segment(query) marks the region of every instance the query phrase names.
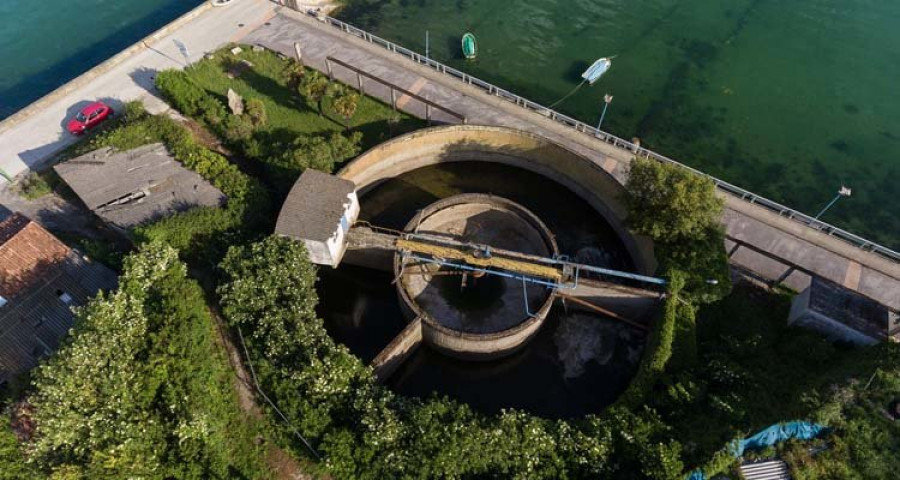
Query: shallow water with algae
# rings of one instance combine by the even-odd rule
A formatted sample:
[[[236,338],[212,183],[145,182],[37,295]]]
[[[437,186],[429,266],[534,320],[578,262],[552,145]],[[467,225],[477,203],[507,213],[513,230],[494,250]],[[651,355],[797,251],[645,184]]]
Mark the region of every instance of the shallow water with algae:
[[[610,72],[593,86],[584,86],[557,108],[584,121],[596,124],[605,92],[614,95],[603,128],[625,138],[639,137],[644,146],[814,216],[844,184],[852,188],[852,197],[839,200],[821,219],[900,251],[900,28],[900,3],[866,0],[731,0],[727,2],[712,0],[389,0],[349,1],[340,18],[423,53],[427,29],[432,57],[539,102],[549,105],[579,85],[581,72],[597,57],[616,55]],[[462,57],[460,38],[468,30],[478,38],[478,59],[469,62]]]

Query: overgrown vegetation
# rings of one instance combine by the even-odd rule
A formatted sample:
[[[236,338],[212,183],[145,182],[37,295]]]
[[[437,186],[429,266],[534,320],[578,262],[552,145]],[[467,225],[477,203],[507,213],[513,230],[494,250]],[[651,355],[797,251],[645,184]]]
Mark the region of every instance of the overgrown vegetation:
[[[35,471],[58,478],[212,478],[257,477],[263,473],[259,448],[254,443],[255,428],[240,413],[227,359],[215,339],[214,327],[198,284],[187,278],[185,265],[178,260],[176,249],[154,242],[139,253],[127,258],[118,291],[107,296],[99,296],[78,312],[75,330],[59,351],[35,371],[28,420],[36,429],[26,437],[27,464],[20,461],[16,470],[3,469],[4,473]],[[0,431],[0,459],[6,460],[16,452],[8,431]]]
[[[293,428],[302,433],[324,458],[323,466],[337,478],[464,477],[544,478],[637,478],[676,479],[681,475],[680,445],[670,438],[668,429],[651,410],[614,408],[600,416],[588,416],[578,422],[548,421],[514,410],[490,418],[476,413],[465,406],[442,397],[424,401],[399,397],[375,382],[371,370],[329,337],[316,313],[315,273],[301,244],[273,236],[260,243],[232,249],[221,266],[226,280],[219,290],[224,313],[230,323],[243,332],[253,363],[264,387],[290,421],[290,427],[280,424],[283,439],[297,455],[310,455],[303,443],[292,434]]]
[[[53,188],[47,180],[39,172],[32,172],[20,180],[16,187],[17,191],[25,198],[29,200],[35,200],[52,192]]]
[[[147,114],[138,101],[126,105],[126,113],[118,126],[92,138],[72,151],[73,156],[108,146],[124,151],[155,142],[162,142],[182,165],[198,173],[226,195],[227,201],[225,208],[209,207],[197,207],[136,228],[132,233],[135,243],[162,241],[181,251],[184,258],[214,266],[230,244],[239,241],[250,232],[261,229],[271,221],[269,196],[260,182],[244,173],[222,156],[199,145],[186,128],[168,116]]]
[[[214,58],[200,61],[187,71],[163,71],[156,78],[157,86],[169,102],[181,112],[204,124],[226,142],[229,147],[264,167],[266,181],[283,196],[305,168],[314,168],[330,173],[336,167],[357,155],[361,149],[376,145],[392,135],[414,129],[423,123],[404,114],[398,114],[389,107],[370,97],[362,96],[346,86],[333,82],[321,73],[303,67],[293,60],[279,58],[274,52],[245,50],[237,56],[224,49],[216,53]],[[230,88],[242,96],[245,104],[244,115],[233,115],[227,108],[227,93]]]
[[[685,295],[696,302],[707,303],[717,300],[727,294],[731,286],[727,258],[724,251],[724,231],[719,222],[723,208],[723,201],[717,197],[715,184],[708,178],[697,175],[681,167],[647,158],[637,157],[632,161],[624,199],[627,209],[627,222],[632,232],[653,238],[658,260],[662,271],[678,270],[685,273]]]

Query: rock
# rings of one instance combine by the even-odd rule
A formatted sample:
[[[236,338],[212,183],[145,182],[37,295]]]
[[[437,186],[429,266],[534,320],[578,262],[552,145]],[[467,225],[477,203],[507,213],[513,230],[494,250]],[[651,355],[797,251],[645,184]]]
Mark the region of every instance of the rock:
[[[260,52],[264,51],[264,48],[261,46],[259,45],[255,45],[252,47],[252,51],[256,52]]]
[[[204,56],[207,60],[211,60],[215,59],[215,55],[211,53],[209,53]]]
[[[230,50],[230,51],[233,55],[237,55],[243,52],[242,48],[240,47],[235,47]]]
[[[242,97],[233,90],[234,89],[229,88],[227,94],[228,101],[228,105],[231,111],[235,115],[241,115],[244,109],[244,105]]]

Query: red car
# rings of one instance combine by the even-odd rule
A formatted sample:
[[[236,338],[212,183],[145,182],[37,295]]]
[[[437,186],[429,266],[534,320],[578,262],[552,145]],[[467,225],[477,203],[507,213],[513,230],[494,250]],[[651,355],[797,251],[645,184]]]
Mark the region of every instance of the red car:
[[[113,114],[113,110],[103,102],[97,101],[87,106],[78,113],[67,124],[67,130],[74,135],[78,135],[82,134],[87,130],[97,125]]]

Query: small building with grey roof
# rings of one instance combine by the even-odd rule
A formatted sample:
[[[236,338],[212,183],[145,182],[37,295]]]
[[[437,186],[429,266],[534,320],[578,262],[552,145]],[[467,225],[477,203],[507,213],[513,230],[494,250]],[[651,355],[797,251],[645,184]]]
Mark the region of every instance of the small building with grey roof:
[[[863,345],[869,345],[884,341],[900,341],[900,314],[893,310],[869,298],[835,283],[819,277],[813,277],[810,286],[794,298],[788,324],[802,326],[821,333],[832,339]]]
[[[290,238],[303,242],[313,263],[335,267],[339,264],[346,248],[345,236],[358,217],[360,208],[354,182],[311,169],[307,169],[293,186],[284,203],[277,221],[275,233]]]
[[[156,220],[163,217],[199,206],[219,207],[227,200],[224,194],[196,173],[183,167],[168,151],[162,143],[154,143],[126,151],[118,151],[105,147],[57,165],[53,168],[84,203],[91,210],[106,222],[121,229],[127,229]]]

